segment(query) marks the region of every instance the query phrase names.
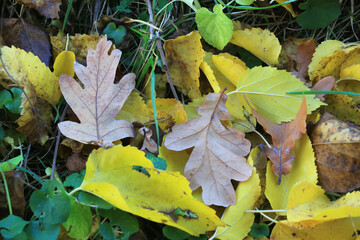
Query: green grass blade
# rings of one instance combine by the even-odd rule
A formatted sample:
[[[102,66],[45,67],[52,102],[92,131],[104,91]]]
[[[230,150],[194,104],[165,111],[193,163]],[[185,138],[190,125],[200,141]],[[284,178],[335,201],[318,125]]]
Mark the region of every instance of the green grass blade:
[[[351,92],[341,91],[334,91],[316,90],[313,90],[309,91],[300,91],[290,92],[286,92],[286,94],[301,94],[310,95],[315,94],[313,95],[320,94],[332,94],[345,95],[360,96],[360,93]]]
[[[156,99],[155,86],[155,74],[154,72],[155,64],[151,73],[151,92],[152,106],[154,117],[155,124],[157,137],[157,148],[159,151],[159,143],[160,145],[159,136],[159,128],[157,118],[156,104],[155,99]]]
[[[269,9],[281,6],[285,4],[291,3],[296,1],[298,0],[289,0],[285,2],[278,4],[271,5],[266,7],[260,7],[244,6],[234,6],[225,4],[222,0],[219,0],[219,1],[223,6],[224,7],[236,9],[247,10],[258,10]]]

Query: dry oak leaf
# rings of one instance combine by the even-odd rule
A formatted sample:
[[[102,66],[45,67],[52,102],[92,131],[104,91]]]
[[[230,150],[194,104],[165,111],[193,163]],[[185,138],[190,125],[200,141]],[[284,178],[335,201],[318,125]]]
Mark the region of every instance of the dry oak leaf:
[[[293,161],[295,156],[292,154],[292,150],[295,146],[295,142],[302,137],[302,135],[306,133],[306,125],[307,109],[305,97],[303,95],[303,100],[297,114],[295,119],[290,122],[284,122],[280,124],[275,124],[265,117],[261,116],[256,110],[251,107],[253,113],[257,119],[261,126],[262,125],[266,132],[270,134],[272,138],[273,144],[271,149],[266,145],[264,146],[264,150],[267,156],[273,163],[272,168],[273,172],[279,177],[278,184],[280,184],[281,180],[281,175],[287,175],[291,170],[291,165]]]
[[[36,9],[39,13],[47,18],[54,18],[58,19],[59,18],[59,14],[58,13],[60,9],[60,5],[62,4],[61,0],[16,0],[18,3],[23,4],[28,7]]]
[[[193,147],[194,148],[184,170],[185,175],[190,182],[191,189],[194,190],[201,186],[203,191],[202,196],[204,203],[208,205],[215,204],[213,205],[228,206],[236,203],[236,195],[230,179],[245,181],[252,175],[252,167],[248,164],[243,156],[247,155],[250,149],[251,143],[245,138],[245,134],[239,130],[228,127],[226,128],[221,124],[220,120],[229,120],[231,116],[225,105],[227,97],[223,93],[219,94],[213,93],[207,96],[204,104],[199,106],[197,110],[201,117],[174,126],[171,133],[166,136],[164,146],[169,149],[179,151]]]
[[[348,192],[360,187],[360,151],[360,127],[352,123],[339,120],[333,115],[329,113],[325,113],[317,124],[316,124],[311,136],[316,157],[316,163],[318,168],[319,182],[324,189],[335,192]]]
[[[125,75],[117,85],[113,83],[117,66],[121,56],[121,50],[113,50],[109,56],[108,51],[112,45],[111,41],[107,41],[106,37],[99,41],[96,50],[90,49],[87,56],[87,67],[74,62],[75,71],[84,86],[83,89],[76,80],[69,76],[64,74],[60,76],[59,81],[61,90],[66,100],[79,119],[80,123],[69,121],[59,123],[59,130],[66,136],[83,143],[99,144],[102,146],[112,146],[112,142],[127,137],[134,137],[135,135],[132,125],[128,122],[124,120],[116,120],[115,118],[133,89],[135,85],[135,75],[132,73]]]

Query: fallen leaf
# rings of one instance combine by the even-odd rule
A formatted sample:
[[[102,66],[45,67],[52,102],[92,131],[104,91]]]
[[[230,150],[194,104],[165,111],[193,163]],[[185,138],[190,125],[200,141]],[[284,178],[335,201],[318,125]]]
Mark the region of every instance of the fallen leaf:
[[[17,121],[19,126],[18,131],[29,138],[30,142],[37,142],[44,144],[48,138],[48,133],[51,129],[51,122],[53,118],[49,104],[55,105],[59,101],[61,94],[59,87],[58,79],[45,65],[38,57],[33,55],[31,52],[27,53],[21,49],[15,48],[14,46],[11,48],[5,47],[1,47],[0,75],[5,76],[5,79],[9,79],[7,72],[11,77],[11,81],[16,81],[15,84],[22,88],[24,93],[22,99],[22,107],[21,116]],[[6,81],[0,81],[6,88],[7,83]],[[18,56],[15,58],[12,56]]]
[[[245,213],[245,211],[254,209],[257,202],[261,194],[260,180],[255,168],[253,168],[252,175],[248,180],[243,182],[239,184],[236,190],[236,201],[235,205],[227,207],[224,212],[221,220],[229,226],[224,227],[220,227],[216,230],[215,235],[218,239],[227,240],[236,240],[245,238],[250,230],[255,218],[255,213]],[[248,164],[253,165],[253,160],[257,155],[260,150],[259,148],[253,148],[250,153],[248,159]]]
[[[281,50],[281,46],[279,41],[273,33],[266,29],[257,28],[253,28],[249,29],[247,28],[243,30],[234,30],[232,38],[230,41],[231,43],[244,48],[269,65],[276,65],[279,63],[278,60]]]
[[[185,95],[189,95],[190,99],[193,99],[201,97],[201,94],[199,89],[200,85],[199,81],[200,73],[200,67],[202,60],[204,56],[204,50],[202,49],[201,40],[200,42],[201,36],[197,31],[194,31],[189,34],[185,36],[181,36],[173,40],[166,40],[164,46],[168,68],[170,74],[173,79],[174,85],[178,87]]]
[[[157,143],[151,138],[152,134],[152,131],[149,129],[145,127],[143,127],[138,130],[138,131],[140,134],[144,136],[143,144],[140,150],[147,152],[146,151],[153,153],[156,153],[158,149],[157,148]]]
[[[317,221],[307,220],[293,223],[285,220],[277,222],[275,226],[272,231],[270,239],[275,240],[297,240],[310,239],[314,240],[333,239],[354,239],[360,230],[360,218],[359,217],[355,218],[346,218],[338,219],[330,221]]]
[[[331,76],[329,76],[324,78],[323,78],[318,81],[311,89],[312,90],[319,90],[328,91],[332,90],[335,84],[335,78]],[[325,100],[324,95],[326,94],[316,94],[316,98],[318,98],[322,101],[324,102]]]
[[[311,81],[317,81],[324,77],[331,76],[338,78],[339,72],[341,65],[345,60],[346,56],[343,51],[345,44],[340,41],[334,40],[326,40],[319,45],[316,49],[311,62],[308,67],[308,71],[309,75]]]
[[[187,117],[186,113],[184,109],[184,105],[179,101],[175,99],[170,98],[166,99],[162,98],[156,98],[155,103],[157,111],[159,111],[164,112],[170,115],[173,120],[176,124],[182,123],[187,121]],[[152,101],[150,100],[147,104],[148,108],[152,108]]]
[[[308,67],[311,62],[311,60],[315,51],[315,42],[310,40],[308,40],[304,43],[299,45],[297,49],[297,54],[295,60],[296,61],[297,77],[299,77],[299,79],[304,79],[308,77]]]
[[[167,171],[175,172],[179,172],[182,175],[184,175],[184,169],[187,162],[190,156],[190,154],[188,150],[179,151],[175,151],[167,149],[164,145],[163,145],[159,147],[159,157],[160,157],[166,160],[167,164]]]
[[[360,160],[359,156],[360,142],[360,128],[352,123],[346,122],[339,120],[333,115],[326,112],[316,124],[311,136],[316,157],[316,161],[318,169],[319,179],[320,185],[325,189],[334,192],[348,192],[360,187],[360,181],[359,177],[360,171]]]
[[[273,144],[271,149],[266,145],[264,146],[264,150],[267,156],[273,163],[272,168],[273,172],[279,177],[278,184],[280,184],[281,180],[281,175],[287,175],[291,170],[291,166],[293,161],[295,157],[292,153],[292,151],[295,146],[295,142],[302,137],[302,135],[306,133],[306,124],[307,110],[305,96],[303,96],[303,100],[295,119],[290,122],[284,122],[280,124],[276,124],[272,122],[268,119],[260,115],[256,110],[252,108],[252,112],[255,116],[257,120],[263,127],[265,131],[271,135]]]
[[[75,34],[75,36],[69,36],[68,47],[68,51],[71,51],[75,54],[77,62],[79,62],[83,64],[86,64],[86,57],[89,49],[96,49],[96,47],[98,43],[103,37],[104,36],[92,36],[84,34]],[[66,36],[50,36],[50,39],[52,47],[52,52],[55,59],[66,47],[67,39],[67,37]],[[112,45],[111,50],[116,49]]]
[[[345,60],[341,66],[340,73],[340,78],[353,78],[360,79],[360,76],[357,70],[358,70],[360,62],[359,60],[360,54],[360,48],[355,48],[357,49],[354,49],[346,60]]]
[[[289,4],[285,4],[281,6],[284,7],[287,11],[291,13],[291,14],[294,19],[297,15],[294,11],[292,7],[291,3],[287,3]],[[275,1],[279,3],[283,3],[287,0],[277,0]]]
[[[134,137],[135,134],[131,124],[124,120],[116,120],[115,118],[122,107],[125,101],[135,86],[135,75],[131,73],[124,76],[117,85],[113,83],[117,66],[121,56],[121,50],[113,50],[109,56],[108,52],[112,44],[111,41],[107,41],[106,37],[99,41],[96,50],[90,49],[87,58],[87,67],[82,66],[81,64],[75,63],[75,71],[84,86],[83,89],[76,80],[69,76],[64,74],[60,76],[59,81],[62,92],[66,100],[81,122],[79,123],[68,121],[62,122],[58,125],[61,132],[68,137],[84,143],[98,144],[102,146],[111,146],[112,142],[127,137]]]
[[[360,217],[360,191],[356,191],[349,193],[334,201],[331,201],[325,194],[325,190],[319,186],[309,182],[303,181],[294,186],[291,190],[287,208],[287,217],[289,222],[297,222],[305,220],[330,220],[350,217]]]
[[[337,80],[335,86],[335,90],[340,91],[346,91],[351,92],[360,93],[360,77],[358,80],[355,75],[352,75],[352,77],[343,79]],[[353,99],[354,102],[360,104],[360,96],[346,95]],[[354,69],[353,69],[354,71],[356,67],[360,67],[360,65],[353,65]]]
[[[5,172],[5,175],[10,195],[11,203],[14,215],[21,216],[19,217],[24,217],[26,202],[24,192],[24,186],[25,178],[24,173],[19,170],[9,171]],[[4,186],[3,179],[1,178],[0,187],[0,208],[1,210],[0,219],[7,217],[9,213],[8,207],[8,203],[6,198],[6,194]]]
[[[85,156],[78,151],[74,151],[66,160],[66,167],[70,174],[75,172],[79,172],[84,169],[86,168],[86,162],[87,160]]]
[[[16,0],[18,3],[23,4],[28,7],[36,9],[39,13],[47,18],[54,18],[58,19],[59,18],[59,14],[58,13],[60,9],[60,5],[62,4],[61,0]]]
[[[293,152],[296,157],[292,165],[292,170],[288,175],[282,176],[281,184],[279,186],[277,183],[278,178],[271,169],[271,162],[269,161],[267,166],[266,173],[266,185],[265,194],[271,205],[272,209],[285,209],[288,204],[288,200],[290,192],[294,185],[305,180],[316,185],[318,176],[316,167],[315,162],[315,157],[309,137],[305,135],[296,142]],[[280,215],[285,215],[287,213],[279,212]]]
[[[353,122],[357,125],[360,125],[360,107],[359,103],[355,102],[350,96],[346,95],[327,95],[326,97],[328,105],[327,110],[329,112],[336,115],[340,121],[341,120],[346,121]]]
[[[219,120],[229,120],[231,116],[229,111],[225,108],[226,95],[213,93],[207,96],[204,104],[198,107],[198,113],[202,116],[184,123],[175,125],[172,130],[165,138],[165,147],[171,150],[180,151],[189,148],[194,147],[190,157],[185,167],[185,175],[190,182],[190,187],[194,190],[201,186],[203,191],[202,196],[205,204],[209,205],[213,204],[215,205],[228,206],[236,203],[236,197],[235,192],[231,183],[231,179],[239,181],[247,180],[251,175],[252,167],[246,163],[244,156],[249,152],[251,143],[246,139],[241,131],[229,127],[225,128]]]
[[[255,67],[244,72],[237,81],[237,89],[234,91],[240,99],[244,99],[243,93],[245,93],[252,107],[261,115],[267,118],[274,123],[279,123],[293,120],[294,119],[301,104],[303,97],[300,95],[294,95],[286,94],[286,92],[295,91],[309,91],[310,89],[305,86],[299,79],[284,70],[277,70],[276,68],[268,67]],[[305,96],[307,105],[307,112],[308,114],[322,105],[325,105],[320,100],[310,95]]]
[[[233,24],[231,20],[223,13],[223,8],[221,4],[216,4],[213,8],[213,13],[206,8],[201,8],[196,11],[196,15],[195,19],[199,32],[206,42],[218,49],[221,50],[228,44],[232,36],[233,32]]]
[[[66,74],[72,77],[74,77],[75,72],[74,71],[74,67],[73,63],[75,62],[75,54],[71,51],[65,51],[67,50],[63,51],[56,57],[53,68],[54,68],[54,74],[58,77],[62,74]]]
[[[51,53],[50,51],[51,47],[48,35],[44,30],[37,26],[27,22],[21,18],[2,18],[0,21],[0,25],[2,28],[1,34],[7,46],[11,47],[12,45],[18,48],[20,48],[27,52],[31,52],[35,55],[39,57],[42,62],[47,66],[50,66]]]
[[[137,91],[132,91],[129,96],[126,100],[122,108],[118,114],[116,118],[117,120],[122,119],[132,122],[138,121],[144,124],[153,121],[153,115],[152,108],[149,108],[145,103],[143,99]]]
[[[96,195],[120,209],[153,221],[176,227],[193,235],[198,235],[213,230],[218,226],[224,225],[216,215],[214,210],[200,202],[193,199],[189,186],[189,182],[179,173],[156,170],[150,160],[146,158],[143,152],[134,147],[117,145],[109,149],[99,149],[92,152],[87,162],[87,171],[83,182],[78,190],[83,190]]]

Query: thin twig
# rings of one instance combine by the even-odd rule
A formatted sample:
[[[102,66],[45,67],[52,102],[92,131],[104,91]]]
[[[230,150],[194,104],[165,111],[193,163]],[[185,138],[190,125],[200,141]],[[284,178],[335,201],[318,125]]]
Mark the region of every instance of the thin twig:
[[[176,100],[179,100],[170,74],[168,70],[167,64],[164,52],[162,47],[160,35],[159,37],[159,31],[156,31],[156,44],[157,48],[160,53],[160,57],[163,65],[163,71],[165,71],[167,76],[168,81],[172,92]],[[150,29],[150,39],[152,40],[154,36],[153,35],[154,30],[153,25],[154,19],[153,15],[152,6],[150,0],[146,0],[146,1],[148,8],[149,15]]]
[[[56,161],[57,157],[58,149],[60,143],[60,139],[61,133],[59,129],[57,131],[56,142],[55,146],[53,159],[52,164],[52,169],[50,179],[54,179],[54,175],[56,166]],[[67,103],[66,105],[61,116],[59,121],[58,124],[63,121],[63,120],[65,116],[69,105]]]

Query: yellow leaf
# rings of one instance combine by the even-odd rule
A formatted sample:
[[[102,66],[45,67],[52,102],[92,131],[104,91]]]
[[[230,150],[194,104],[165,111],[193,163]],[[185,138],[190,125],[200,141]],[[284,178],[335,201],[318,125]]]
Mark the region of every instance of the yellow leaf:
[[[305,134],[302,138],[297,141],[293,152],[296,157],[292,165],[292,169],[290,173],[282,176],[281,183],[280,185],[277,184],[278,178],[271,169],[271,164],[272,163],[268,162],[266,177],[266,187],[265,194],[271,205],[272,209],[283,209],[287,208],[289,195],[291,190],[297,183],[305,180],[315,184],[317,183],[317,174],[315,162],[315,158],[311,143],[309,137]],[[285,213],[280,212],[281,216]]]
[[[360,69],[360,64],[357,64],[350,67],[352,72],[355,72],[351,75],[355,78],[342,79],[338,80],[335,85],[335,90],[340,91],[346,91],[351,92],[360,93],[360,73],[359,75]],[[347,95],[352,98],[354,102],[359,103],[360,103],[360,96],[357,96]]]
[[[190,99],[193,99],[201,97],[201,94],[199,89],[200,85],[199,80],[200,74],[200,70],[199,68],[202,62],[204,55],[204,50],[202,49],[201,40],[200,42],[201,36],[197,31],[194,31],[189,34],[185,36],[181,36],[174,39],[165,41],[164,47],[166,55],[167,65],[168,63],[168,69],[173,80],[174,85],[178,87],[184,94],[189,95]]]
[[[279,63],[278,60],[281,50],[281,46],[279,41],[273,33],[266,29],[256,28],[252,28],[250,29],[238,30],[234,30],[232,38],[230,41],[233,44],[240,46],[249,51],[267,64],[270,65],[276,65]]]
[[[58,79],[42,61],[36,56],[35,56],[30,52],[28,53],[21,49],[12,46],[11,48],[7,47],[1,47],[1,56],[4,66],[0,63],[0,70],[7,76],[4,69],[2,68],[6,68],[7,72],[16,80],[19,85],[25,88],[30,85],[34,88],[37,96],[45,100],[54,105],[59,101],[61,94]]]
[[[119,119],[123,119],[128,121],[132,123],[132,122],[137,121],[144,123],[146,123],[150,122],[153,118],[153,114],[152,109],[148,107],[145,103],[143,99],[137,91],[132,91],[128,98],[126,100],[122,108],[118,114],[116,118],[117,120]]]
[[[352,100],[354,99],[347,95],[327,95],[326,99],[328,100],[328,104],[327,111],[336,115],[337,115],[338,119],[345,121],[349,121],[353,122],[358,125],[360,125],[360,111],[358,107],[358,103]]]
[[[312,82],[315,78],[315,82],[319,80],[323,77],[330,76],[330,75],[335,77],[333,73],[337,73],[341,66],[341,63],[345,60],[344,55],[342,49],[344,48],[345,44],[339,41],[335,40],[328,40],[321,43],[316,49],[311,62],[308,68],[309,77]]]
[[[215,234],[218,239],[227,240],[236,240],[245,238],[249,232],[255,218],[254,213],[245,213],[246,210],[250,210],[254,209],[256,203],[261,193],[260,180],[255,168],[253,168],[252,176],[246,181],[239,184],[236,190],[236,204],[232,206],[227,207],[223,215],[222,220],[225,223],[230,226],[220,227],[216,230]],[[259,148],[254,148],[250,153],[248,160],[248,163],[253,167],[253,159],[256,158],[260,150]]]
[[[221,89],[220,88],[218,83],[214,75],[213,71],[210,66],[209,66],[207,62],[203,61],[200,66],[200,69],[203,71],[207,78],[212,88],[215,93],[219,93]]]
[[[159,149],[159,157],[165,159],[167,164],[167,166],[166,170],[172,172],[180,172],[181,175],[184,175],[184,168],[189,158],[190,154],[188,150],[176,151],[171,150],[167,149],[163,144]]]
[[[342,68],[340,74],[340,78],[349,78],[360,79],[360,64],[356,64],[345,68]]]
[[[331,221],[304,221],[292,223],[288,221],[284,220],[277,223],[272,231],[271,238],[273,240],[304,240],[302,239],[321,240],[327,239],[340,240],[355,239],[357,233],[355,232],[360,230],[360,218],[344,218]]]
[[[244,132],[248,132],[252,130],[256,125],[256,121],[255,117],[251,115],[251,111],[250,107],[246,104],[244,99],[239,98],[233,94],[232,95],[228,95],[228,99],[226,103],[226,106],[229,110],[231,114],[231,118],[232,122],[241,123],[239,124],[234,124],[234,128],[235,127]],[[215,65],[213,61],[213,55],[207,51],[203,60],[210,67],[212,71],[204,72],[208,79],[215,79],[217,82],[220,89],[228,88],[229,89],[224,93],[228,93],[235,90],[235,86],[228,78],[224,76],[221,72]],[[229,55],[232,57],[234,56]]]
[[[359,61],[360,55],[360,48],[355,48],[354,50],[349,53],[349,57],[345,60],[341,66],[340,73],[340,78],[355,78],[360,79],[360,75],[356,69],[359,69],[360,67],[360,59]],[[358,66],[354,68],[350,68],[353,66]]]
[[[185,113],[184,107],[181,103],[181,102],[175,99],[170,99],[156,98],[156,107],[157,111],[161,111],[166,113],[169,114],[176,124],[182,123],[187,121],[186,111]],[[150,100],[147,104],[148,108],[152,108],[152,101]]]
[[[89,49],[92,48],[92,49],[96,49],[97,43],[104,37],[102,36],[92,36],[84,34],[75,34],[75,36],[69,36],[68,48],[66,48],[70,51],[74,52],[78,62],[82,62],[85,63],[87,54]],[[57,57],[66,47],[67,37],[65,36],[50,36],[50,39],[52,47],[52,52],[54,57]],[[114,45],[113,47],[112,45],[111,50],[115,49]]]
[[[276,68],[268,67],[255,67],[248,70],[238,78],[236,93],[240,99],[244,99],[243,93],[246,93],[247,98],[255,110],[260,114],[275,123],[279,123],[293,120],[295,117],[304,97],[301,95],[294,95],[286,94],[286,92],[299,91],[309,91],[310,89],[305,86],[303,82],[290,73],[284,70],[277,70]],[[324,105],[321,101],[313,96],[306,95],[307,109],[307,113],[310,113],[322,105]]]
[[[78,190],[83,190],[96,195],[120,209],[153,221],[173,226],[194,235],[198,235],[213,230],[218,226],[224,225],[216,215],[214,210],[202,203],[193,199],[189,185],[185,177],[175,172],[168,172],[155,169],[151,161],[146,158],[143,152],[134,147],[117,145],[109,149],[101,149],[95,150],[91,153],[87,162],[86,173],[84,180]]]
[[[284,7],[287,11],[291,13],[292,17],[294,17],[294,19],[297,15],[294,11],[291,4],[290,3],[282,5],[282,7]],[[282,3],[288,0],[276,0],[276,2],[281,3]]]
[[[73,62],[75,62],[75,54],[71,51],[62,51],[56,58],[54,64],[54,74],[58,77],[62,74],[66,74],[72,77],[74,77],[74,67]]]
[[[197,111],[196,108],[200,105],[204,103],[205,97],[204,95],[203,97],[195,99],[191,102],[185,105],[184,107],[185,113],[186,111],[187,119],[190,120],[196,118],[200,116]]]
[[[238,58],[227,53],[223,53],[221,54],[212,56],[212,61],[215,66],[234,86],[236,85],[239,78],[248,68],[244,62]]]
[[[287,208],[287,217],[289,222],[297,222],[305,220],[320,220],[325,221],[349,217],[360,217],[360,191],[354,191],[343,196],[335,201],[331,201],[325,194],[325,190],[311,182],[303,181],[293,187],[290,192]]]

